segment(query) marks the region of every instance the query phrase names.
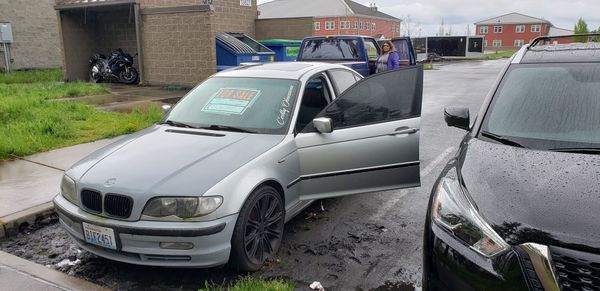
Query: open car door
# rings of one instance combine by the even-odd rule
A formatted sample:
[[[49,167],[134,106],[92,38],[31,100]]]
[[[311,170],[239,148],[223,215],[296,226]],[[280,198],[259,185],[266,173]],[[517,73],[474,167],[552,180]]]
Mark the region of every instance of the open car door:
[[[291,184],[300,183],[300,200],[319,199],[368,192],[414,187],[420,186],[419,138],[423,85],[423,67],[419,65],[386,72],[371,76],[356,83],[319,113],[312,123],[296,136],[301,176]]]

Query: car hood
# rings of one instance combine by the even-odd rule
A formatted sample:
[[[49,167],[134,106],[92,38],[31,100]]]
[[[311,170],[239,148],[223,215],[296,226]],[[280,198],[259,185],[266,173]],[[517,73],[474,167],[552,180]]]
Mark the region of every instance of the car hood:
[[[90,188],[113,193],[124,194],[147,199],[157,196],[200,196],[220,181],[242,166],[264,153],[282,141],[285,136],[252,134],[217,131],[190,130],[164,126],[155,126],[137,134],[123,139],[102,149],[76,164],[67,173],[78,180],[80,188]]]
[[[517,244],[529,242],[563,246],[572,248],[600,250],[600,156],[531,150],[493,143],[471,138],[461,149],[459,160],[459,168],[464,184],[480,213],[493,228],[510,244]]]

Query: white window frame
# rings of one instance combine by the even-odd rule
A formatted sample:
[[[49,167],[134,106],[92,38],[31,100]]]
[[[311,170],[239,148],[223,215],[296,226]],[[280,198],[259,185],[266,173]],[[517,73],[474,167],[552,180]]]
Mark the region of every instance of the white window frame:
[[[493,39],[493,47],[501,47],[502,45],[502,40],[495,39],[494,41]]]
[[[354,21],[353,24],[352,30],[353,28],[354,30],[358,29],[358,21]]]
[[[503,31],[503,26],[494,26],[494,33],[502,33]]]
[[[524,44],[524,40],[520,39],[518,39],[514,41],[514,46],[517,47],[522,47]]]
[[[364,21],[360,21],[359,28],[359,30],[365,30],[365,24],[364,26],[365,22]]]
[[[314,30],[316,31],[320,31],[321,29],[321,22],[317,22],[319,21],[315,22],[314,23]]]
[[[525,31],[525,25],[517,25],[515,28],[515,32],[518,33],[524,33]]]
[[[332,31],[330,30],[335,30],[335,26],[336,22],[334,21],[326,21],[325,24],[325,30]]]
[[[489,30],[489,27],[487,26],[480,26],[479,31],[480,34],[488,34]]]
[[[350,29],[350,22],[348,21],[339,21],[339,29],[341,30],[345,30]]]
[[[376,29],[376,23],[372,23],[372,30],[375,31]]]
[[[531,25],[531,32],[541,32],[541,25],[539,24],[533,24],[535,25]]]
[[[483,45],[485,47],[489,46],[488,45],[487,39],[486,41],[484,38]]]

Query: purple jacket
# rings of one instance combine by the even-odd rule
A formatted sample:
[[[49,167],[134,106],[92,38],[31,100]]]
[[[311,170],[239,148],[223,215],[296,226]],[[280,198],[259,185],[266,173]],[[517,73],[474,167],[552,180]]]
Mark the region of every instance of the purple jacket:
[[[388,58],[387,69],[387,70],[391,70],[395,69],[400,68],[399,55],[397,52],[393,51],[394,52],[391,52]]]

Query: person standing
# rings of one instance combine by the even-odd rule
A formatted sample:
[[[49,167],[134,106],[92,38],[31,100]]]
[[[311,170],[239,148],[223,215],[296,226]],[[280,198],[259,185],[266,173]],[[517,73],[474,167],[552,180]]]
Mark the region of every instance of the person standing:
[[[376,73],[379,73],[399,68],[400,67],[399,60],[399,56],[392,42],[390,41],[385,41],[382,47],[382,55],[380,55],[377,61],[377,66]]]

